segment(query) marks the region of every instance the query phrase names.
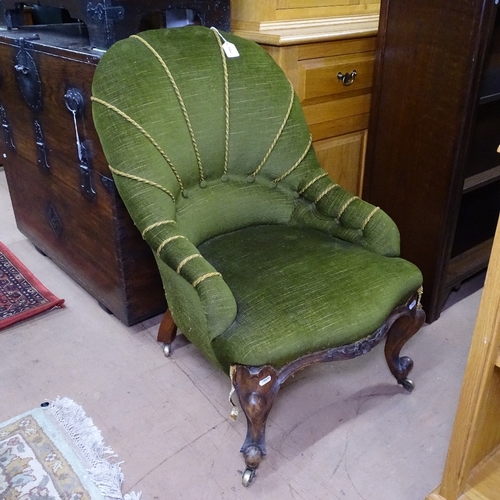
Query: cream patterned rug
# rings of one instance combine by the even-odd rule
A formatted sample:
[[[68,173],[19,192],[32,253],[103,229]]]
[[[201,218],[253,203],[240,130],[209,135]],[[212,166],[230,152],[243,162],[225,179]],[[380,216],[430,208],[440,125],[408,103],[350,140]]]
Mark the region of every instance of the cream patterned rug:
[[[140,500],[142,494],[132,492],[123,496],[121,492],[123,477],[120,466],[112,450],[104,445],[101,434],[81,407],[69,398],[58,398],[55,402],[41,404],[39,408],[0,424],[0,500]]]

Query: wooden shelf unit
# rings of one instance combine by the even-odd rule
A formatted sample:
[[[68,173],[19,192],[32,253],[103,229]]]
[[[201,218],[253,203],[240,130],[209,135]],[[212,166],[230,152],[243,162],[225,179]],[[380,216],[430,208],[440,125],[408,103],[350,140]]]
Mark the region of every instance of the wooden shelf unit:
[[[498,166],[471,176],[466,178],[464,182],[463,195],[469,192],[487,185],[500,179],[500,166]]]
[[[471,2],[467,0],[421,0],[414,2],[383,0],[381,4],[380,21],[364,181],[363,198],[385,210],[394,220],[401,231],[401,256],[417,264],[424,276],[423,306],[429,323],[437,319],[450,291],[464,280],[488,265],[490,240],[493,236],[500,208],[500,156],[497,151],[500,140],[500,12],[494,0]]]
[[[442,481],[439,487],[427,496],[427,500],[497,500],[500,496],[500,315],[500,243],[500,224],[498,224],[491,254],[491,258],[475,327],[462,387]]]

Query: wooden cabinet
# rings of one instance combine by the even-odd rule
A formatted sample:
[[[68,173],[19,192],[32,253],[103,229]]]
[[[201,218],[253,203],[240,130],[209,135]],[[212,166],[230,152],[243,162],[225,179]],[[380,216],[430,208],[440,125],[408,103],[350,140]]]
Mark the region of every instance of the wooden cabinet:
[[[497,500],[500,496],[500,312],[500,230],[499,224],[494,242],[489,266],[467,364],[445,467],[441,484],[435,491],[427,496],[427,500]]]
[[[249,29],[257,31],[270,25],[297,20],[303,21],[308,19],[316,23],[318,19],[331,18],[337,18],[341,16],[346,16],[372,14],[378,14],[380,4],[380,0],[251,0],[231,0],[231,25],[233,29]]]
[[[339,184],[352,193],[361,193],[363,169],[367,131],[362,130],[360,131],[314,142],[314,148],[320,163],[326,172]]]
[[[323,167],[341,186],[357,195],[361,195],[375,53],[375,38],[378,22],[378,15],[348,16],[323,19],[314,18],[318,13],[317,8],[326,9],[335,6],[333,12],[341,6],[355,5],[345,1],[319,0],[315,2],[307,2],[300,0],[279,0],[265,4],[274,4],[267,10],[261,7],[259,19],[255,11],[247,12],[245,2],[233,2],[232,23],[234,33],[257,41],[264,47],[283,69],[293,85],[302,104],[305,116],[313,137],[313,146]],[[293,10],[301,7],[304,18],[300,20],[283,19]],[[364,12],[378,9],[378,2],[368,3],[359,1],[355,6],[363,5]],[[234,17],[247,15],[244,22]],[[343,14],[354,11],[344,7]],[[262,7],[263,2],[255,2]]]
[[[323,167],[341,186],[357,195],[361,195],[366,140],[369,114],[374,61],[375,37],[371,36],[348,40],[336,40],[325,42],[279,46],[263,45],[281,66],[294,86],[302,104],[304,113],[313,138],[313,146]]]
[[[466,278],[487,266],[500,205],[500,155],[496,152],[500,141],[500,28],[498,8],[494,0],[471,2],[467,0],[421,0],[417,2],[382,0],[364,182],[363,198],[387,211],[400,228],[402,256],[419,266],[424,276],[424,291],[423,304],[429,323],[437,319],[449,292]]]

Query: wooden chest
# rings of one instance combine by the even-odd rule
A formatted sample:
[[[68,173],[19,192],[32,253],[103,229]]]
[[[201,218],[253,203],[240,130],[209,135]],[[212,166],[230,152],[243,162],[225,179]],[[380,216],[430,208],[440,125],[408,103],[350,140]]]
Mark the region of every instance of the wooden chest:
[[[5,170],[18,228],[42,251],[94,296],[102,306],[116,315],[123,323],[130,325],[164,311],[166,307],[162,285],[152,253],[131,221],[117,193],[93,126],[90,103],[91,83],[101,52],[92,51],[79,32],[81,25],[70,25],[46,31],[40,26],[31,31],[27,29],[8,31],[0,27],[0,154]]]

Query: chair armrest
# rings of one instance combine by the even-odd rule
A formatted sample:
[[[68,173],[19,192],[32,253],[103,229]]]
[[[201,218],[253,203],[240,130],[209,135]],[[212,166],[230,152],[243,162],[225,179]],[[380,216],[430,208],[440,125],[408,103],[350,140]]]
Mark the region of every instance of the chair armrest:
[[[195,313],[194,308],[198,308],[197,314],[201,313],[206,319],[206,331],[211,341],[226,330],[235,319],[237,311],[236,302],[231,291],[221,275],[201,254],[188,238],[179,232],[177,225],[174,220],[165,219],[151,224],[142,230],[143,236],[152,248],[157,260],[162,262],[191,285],[197,294],[198,303],[191,303],[188,308],[182,301],[173,308],[169,296],[175,293],[172,289],[178,282],[177,280],[169,279],[162,275],[167,297],[175,322],[184,333],[188,334],[187,330],[191,328],[190,319]],[[163,267],[159,266],[161,272]]]
[[[311,226],[329,233],[336,237],[352,243],[360,245],[374,252],[388,256],[398,256],[400,251],[400,240],[399,231],[396,225],[388,215],[379,208],[366,202],[346,191],[330,179],[325,172],[317,171],[305,178],[298,190],[300,198],[292,217],[294,222]]]
[[[201,335],[206,335],[211,340],[227,329],[235,319],[237,312],[236,302],[232,293],[220,274],[199,252],[195,246],[179,229],[175,219],[176,208],[171,194],[161,188],[159,183],[133,176],[124,176],[118,170],[112,169],[115,182],[119,192],[126,201],[127,208],[135,224],[154,253],[160,272],[169,306],[177,326],[186,334],[191,330],[200,331],[199,327],[203,324]],[[191,298],[189,305],[181,300],[174,300],[180,289],[188,293]],[[190,324],[190,320],[195,317],[199,319],[196,329]]]

